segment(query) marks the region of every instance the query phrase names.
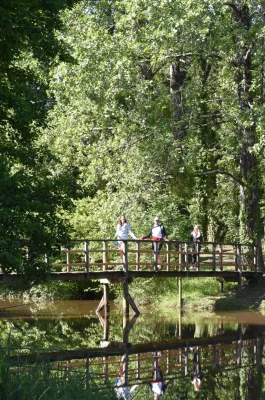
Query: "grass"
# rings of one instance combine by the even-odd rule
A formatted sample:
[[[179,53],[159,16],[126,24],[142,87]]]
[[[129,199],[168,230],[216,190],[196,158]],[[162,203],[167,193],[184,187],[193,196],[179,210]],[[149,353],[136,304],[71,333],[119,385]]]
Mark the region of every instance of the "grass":
[[[265,310],[265,279],[263,278],[257,282],[252,283],[244,282],[241,292],[240,290],[239,292],[237,283],[223,282],[223,291],[220,290],[220,282],[213,278],[184,278],[182,281],[182,307],[187,310],[210,311],[226,311],[249,310]],[[174,310],[180,307],[179,292],[178,284],[175,285],[175,288],[169,286],[167,291],[165,290],[166,282],[164,285],[160,285],[160,290],[155,300],[155,308],[160,310],[160,312]]]

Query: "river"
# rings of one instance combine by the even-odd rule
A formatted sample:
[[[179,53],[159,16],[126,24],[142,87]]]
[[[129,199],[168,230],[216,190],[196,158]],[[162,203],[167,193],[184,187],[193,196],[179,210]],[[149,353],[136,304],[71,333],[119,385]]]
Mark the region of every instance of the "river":
[[[120,308],[111,303],[109,317],[97,316],[95,311],[99,302],[87,301],[24,302],[17,300],[0,300],[1,343],[3,348],[10,348],[10,361],[19,359],[20,363],[33,361],[29,358],[40,354],[51,362],[60,364],[60,368],[71,377],[83,370],[86,374],[86,385],[92,380],[100,393],[112,385],[116,397],[123,395],[128,398],[130,389],[132,399],[156,399],[153,391],[161,389],[164,393],[159,399],[191,399],[195,398],[208,399],[264,399],[264,362],[265,314],[260,312],[190,313],[173,310],[167,314],[160,315],[155,311],[151,313],[147,310],[135,318],[125,320],[120,312]]]

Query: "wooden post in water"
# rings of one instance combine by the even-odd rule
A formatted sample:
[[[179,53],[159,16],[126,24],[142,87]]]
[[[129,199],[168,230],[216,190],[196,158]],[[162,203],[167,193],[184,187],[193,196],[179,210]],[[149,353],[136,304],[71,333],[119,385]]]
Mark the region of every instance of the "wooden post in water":
[[[110,310],[109,303],[109,284],[105,284],[104,282],[103,288],[104,294],[103,293],[104,303],[104,311],[105,317],[106,317]]]
[[[179,290],[179,306],[181,309],[182,305],[182,279],[180,276],[178,280]]]
[[[180,340],[182,336],[182,316],[181,307],[179,310],[179,323],[178,336]],[[181,301],[182,303],[182,298]]]

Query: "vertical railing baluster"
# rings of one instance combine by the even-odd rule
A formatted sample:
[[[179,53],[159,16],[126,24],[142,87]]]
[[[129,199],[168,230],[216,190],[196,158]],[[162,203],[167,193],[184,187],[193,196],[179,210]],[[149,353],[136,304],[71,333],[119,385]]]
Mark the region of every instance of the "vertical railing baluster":
[[[89,383],[89,356],[87,353],[86,362],[86,389],[88,389]]]
[[[178,260],[179,258],[179,271],[183,270],[182,269],[183,256],[182,253],[182,244],[181,244],[177,242],[177,251],[179,251]]]
[[[84,251],[85,261],[85,265],[87,276],[89,273],[89,241],[86,240],[84,244]]]
[[[212,370],[215,371],[216,367],[216,345],[217,344],[213,343],[212,348]]]
[[[238,271],[239,275],[238,280],[238,290],[241,291],[242,287],[242,270],[241,253],[241,245],[239,244],[237,244],[238,264]]]
[[[189,244],[185,243],[185,270],[188,270],[188,245]]]
[[[257,245],[254,244],[253,247],[254,263],[254,269],[256,273],[258,270],[258,256],[257,258],[258,252]]]
[[[217,271],[216,270],[216,243],[212,243],[212,260],[213,272]]]
[[[196,268],[198,272],[200,269],[200,244],[198,243],[196,243],[196,266],[198,268]]]
[[[49,254],[46,254],[45,257],[45,261],[47,273],[49,274],[51,273],[51,269],[50,260]]]
[[[108,251],[107,253],[108,248],[108,244],[104,239],[103,244],[103,271],[107,270],[108,268]]]
[[[140,355],[138,352],[136,355],[136,368],[137,370],[136,379],[140,379],[141,375],[140,368],[141,367],[140,360]]]
[[[220,271],[223,271],[223,248],[221,244],[219,244],[220,258],[219,256],[220,264]]]
[[[241,244],[237,244],[236,247],[236,255],[237,262],[236,264],[238,272],[239,270],[242,274],[242,266],[241,251]]]
[[[123,266],[126,273],[126,277],[128,274],[128,242],[126,239],[124,242],[124,261]]]
[[[170,353],[168,349],[166,352],[166,374],[170,374],[171,370],[170,372]]]
[[[71,272],[71,267],[70,252],[71,247],[69,244],[67,247],[66,257],[67,261],[67,272]]]
[[[170,263],[171,259],[170,254],[170,242],[166,242],[167,256],[167,265],[166,270],[169,271],[170,267]]]
[[[185,348],[185,376],[187,376],[189,371],[188,372],[189,365],[188,360],[189,362],[188,355],[188,348]]]
[[[136,271],[140,270],[139,269],[140,257],[140,243],[138,240],[136,243],[136,252],[137,250],[136,257]]]

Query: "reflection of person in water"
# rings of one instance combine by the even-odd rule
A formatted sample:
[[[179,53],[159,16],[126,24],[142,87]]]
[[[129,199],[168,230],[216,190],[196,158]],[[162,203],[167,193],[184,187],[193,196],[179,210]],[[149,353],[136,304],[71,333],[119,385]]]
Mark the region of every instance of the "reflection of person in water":
[[[201,370],[200,356],[198,347],[196,347],[192,349],[193,353],[193,373],[191,378],[193,386],[195,391],[199,391],[201,388],[203,374]]]
[[[149,385],[150,389],[154,396],[154,400],[158,400],[160,398],[159,397],[163,396],[168,385],[169,380],[164,380],[163,378],[163,374],[161,368],[161,356],[162,356],[161,352],[156,352],[154,355],[153,372],[152,381]]]
[[[120,363],[119,375],[115,382],[115,389],[117,397],[117,399],[122,400],[126,400],[131,399],[132,395],[132,392],[138,387],[140,382],[130,387],[126,385],[125,386],[125,382],[124,369],[125,371],[124,364],[125,360],[124,356],[123,356]]]

